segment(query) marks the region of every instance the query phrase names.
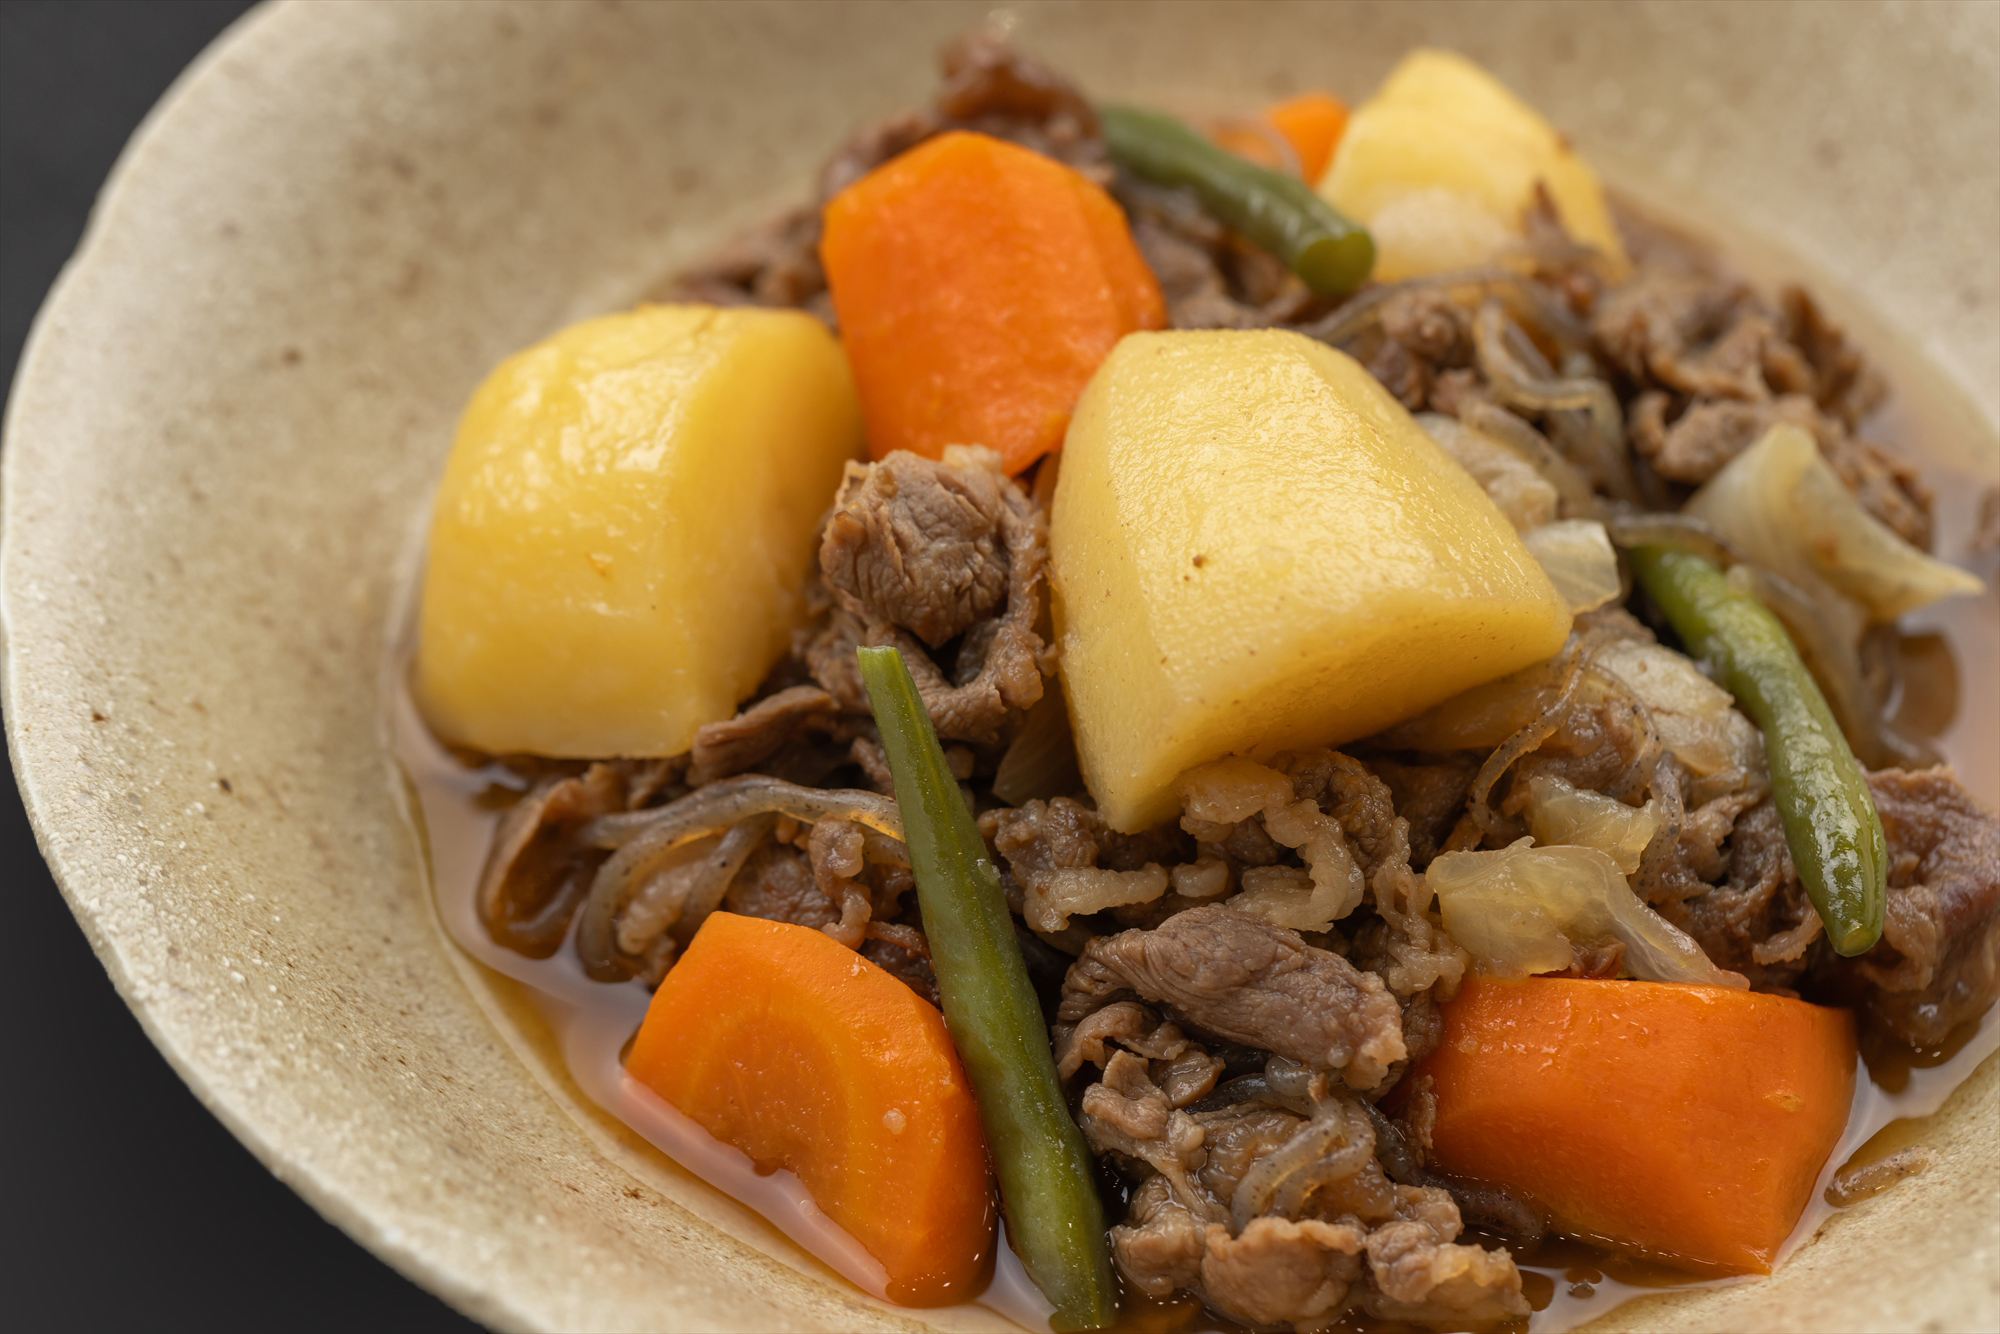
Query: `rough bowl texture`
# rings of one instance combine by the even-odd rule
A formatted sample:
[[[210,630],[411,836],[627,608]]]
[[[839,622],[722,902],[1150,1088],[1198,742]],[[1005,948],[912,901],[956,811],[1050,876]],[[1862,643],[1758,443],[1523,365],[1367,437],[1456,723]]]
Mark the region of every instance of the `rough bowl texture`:
[[[927,95],[935,46],[989,11],[976,5],[286,4],[254,12],[183,79],[135,138],[36,331],[9,405],[5,454],[6,715],[15,764],[47,856],[103,962],[158,1044],[200,1095],[285,1181],[388,1261],[485,1321],[518,1328],[858,1329],[978,1323],[974,1313],[893,1313],[848,1291],[749,1215],[585,1110],[529,1040],[494,1022],[515,1000],[442,943],[383,746],[384,662],[397,581],[460,404],[491,363],[570,318],[619,306],[708,242],[798,191],[842,128]],[[1985,6],[1136,6],[1021,5],[1017,35],[1099,91],[1203,112],[1313,84],[1363,90],[1411,42],[1447,42],[1487,62],[1607,162],[1781,241],[1803,265],[1844,275],[1856,303],[1955,387],[1972,465],[1991,472],[2000,381],[2000,8]],[[1627,1306],[1606,1329],[1990,1329],[2000,1318],[2000,1068],[1990,1061],[1927,1131],[1941,1166],[1833,1222],[1771,1281]]]

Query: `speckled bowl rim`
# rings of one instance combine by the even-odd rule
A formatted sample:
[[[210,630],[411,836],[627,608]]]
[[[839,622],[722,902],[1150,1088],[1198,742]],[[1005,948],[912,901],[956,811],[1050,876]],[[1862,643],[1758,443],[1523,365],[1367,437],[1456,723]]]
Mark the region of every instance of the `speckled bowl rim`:
[[[328,17],[294,1],[256,9],[193,63],[140,127],[106,185],[86,237],[37,318],[10,397],[6,427],[4,555],[0,567],[7,636],[4,681],[9,743],[40,846],[101,961],[151,1037],[198,1096],[256,1155],[327,1217],[403,1272],[479,1319],[506,1327],[649,1323],[634,1307],[559,1301],[547,1283],[516,1282],[504,1261],[479,1263],[466,1248],[425,1229],[453,1212],[450,1196],[414,1202],[357,1190],[352,1166],[314,1151],[291,1108],[276,1110],[277,1093],[252,1098],[225,1070],[225,1058],[201,1044],[172,1012],[174,976],[159,977],[148,940],[102,904],[131,888],[111,865],[112,851],[99,857],[78,843],[116,825],[93,825],[57,800],[69,737],[88,738],[71,702],[59,711],[40,687],[71,634],[86,640],[84,611],[99,613],[118,601],[117,590],[91,589],[87,568],[66,588],[23,585],[23,569],[55,569],[30,550],[37,535],[51,531],[48,453],[77,441],[54,429],[48,406],[63,375],[106,375],[121,366],[119,348],[75,345],[90,304],[108,300],[101,282],[129,260],[115,248],[130,243],[137,178],[198,169],[200,160],[183,158],[194,115],[217,114],[216,88],[226,78],[255,78],[241,63],[327,30]],[[1814,1327],[1936,1327],[1962,1319],[2000,1324],[2000,1221],[1992,1237],[1979,1241],[1949,1276],[1904,1300],[1859,1291],[1851,1303],[1795,1308]],[[771,1308],[742,1305],[721,1286],[764,1278],[781,1283],[780,1313],[803,1327],[839,1328],[848,1323],[914,1328],[905,1320],[840,1299],[807,1299],[808,1280],[790,1288],[725,1244],[716,1252],[685,1251],[689,1265],[714,1261],[720,1281],[681,1289],[682,1300],[649,1317],[687,1326],[757,1328]],[[1970,341],[1925,348],[1933,366],[1965,396],[1989,439],[2000,418],[2000,321],[1954,311],[1953,318],[1971,330]],[[1971,7],[1937,20],[1932,40],[1973,43],[1976,69],[1996,70],[2000,44]],[[425,942],[398,941],[407,958],[431,961],[430,987],[458,988],[457,961],[446,958],[427,917]],[[454,993],[439,1000],[465,1035],[481,1033],[502,1062],[513,1059],[470,997]],[[1659,1307],[1663,1328],[1721,1328],[1756,1308],[1719,1305],[1713,1310]],[[352,7],[345,22],[366,40],[395,40],[403,23],[380,4]],[[544,1117],[534,1129],[567,1126],[578,1156],[614,1184],[621,1170],[562,1116]],[[1990,1063],[1981,1073],[1965,1131],[1972,1134],[2000,1101],[2000,1081]],[[1883,319],[1907,327],[1936,293],[1926,288],[1915,306],[1878,292],[1865,294]],[[1060,7],[1035,13],[1055,30],[1116,26],[1117,16],[1097,19]],[[1992,1191],[1957,1191],[1937,1200],[1947,1210],[1993,1202]],[[105,687],[106,721],[120,723],[132,706],[113,682]],[[862,6],[853,11],[863,26],[890,23],[887,10]],[[1991,311],[1996,294],[1992,272],[1981,270],[1974,284]],[[469,22],[510,8],[462,8],[453,11]],[[163,862],[161,880],[169,897],[180,882]],[[2000,170],[1972,185],[2000,193]],[[85,680],[90,671],[64,659],[59,670]],[[86,376],[64,382],[71,391],[105,382]],[[401,542],[392,534],[371,548],[378,557]],[[75,764],[96,763],[95,753],[78,743]],[[726,32],[729,24],[705,12],[699,22]],[[134,788],[131,805],[149,815],[148,799]],[[1807,246],[1803,258],[1825,262],[1830,252]],[[954,22],[978,16],[979,6],[960,6]],[[206,790],[213,777],[196,773],[191,790]],[[110,511],[98,520],[116,533],[119,516]],[[368,616],[379,632],[385,616],[379,604]],[[511,1086],[514,1097],[536,1086],[523,1078]],[[1970,219],[1975,228],[1996,214],[1990,207]],[[514,6],[523,25],[542,21]],[[1615,1313],[1602,1327],[1625,1327]]]

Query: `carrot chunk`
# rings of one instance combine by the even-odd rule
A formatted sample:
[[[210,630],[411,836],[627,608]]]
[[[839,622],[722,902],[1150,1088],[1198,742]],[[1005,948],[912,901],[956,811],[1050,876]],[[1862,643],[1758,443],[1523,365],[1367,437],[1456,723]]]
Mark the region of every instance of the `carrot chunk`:
[[[1302,178],[1309,184],[1316,184],[1328,167],[1348,121],[1348,110],[1342,102],[1326,93],[1314,91],[1306,93],[1268,108],[1263,116],[1290,143],[1300,162]]]
[[[1435,1080],[1434,1160],[1448,1172],[1508,1187],[1535,1200],[1568,1235],[1636,1250],[1704,1274],[1769,1273],[1778,1248],[1793,1229],[1848,1118],[1856,1069],[1856,1038],[1851,1014],[1785,998],[1718,987],[1534,977],[1524,981],[1471,980],[1444,1010],[1444,1034],[1438,1050],[1411,1073]]]
[[[891,1300],[918,1307],[965,1300],[976,1294],[994,1255],[996,1208],[978,1110],[940,1013],[888,973],[820,932],[806,927],[718,912],[709,916],[657,991],[626,1060],[626,1070],[715,1137],[744,1151],[762,1171],[784,1167],[798,1175],[818,1206],[884,1266]]]
[[[1164,326],[1164,306],[1157,284],[1131,239],[1122,211],[1104,191],[1075,171],[1038,153],[980,134],[951,131],[904,153],[841,192],[825,206],[820,254],[862,405],[871,453],[878,459],[899,448],[937,459],[948,444],[984,445],[999,451],[1010,474],[1059,447],[1076,399],[1098,365],[1124,333]]]

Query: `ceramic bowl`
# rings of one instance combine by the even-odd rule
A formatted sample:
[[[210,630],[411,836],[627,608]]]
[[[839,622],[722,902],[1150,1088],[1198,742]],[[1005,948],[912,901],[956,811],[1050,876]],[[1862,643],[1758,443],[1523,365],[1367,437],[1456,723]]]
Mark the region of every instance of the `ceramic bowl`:
[[[480,1319],[518,1328],[909,1329],[979,1323],[978,1314],[897,1312],[857,1295],[754,1218],[580,1103],[514,996],[444,943],[383,744],[385,662],[398,586],[459,406],[496,360],[571,319],[622,306],[711,242],[805,191],[816,164],[848,127],[929,96],[939,44],[988,17],[989,4],[279,4],[253,12],[195,64],[136,134],[33,334],[5,422],[5,709],[14,762],[45,853],[101,959],[155,1041],[208,1106],[285,1181],[385,1260]],[[1949,424],[1935,436],[1971,471],[2000,470],[2000,10],[1984,5],[1019,5],[1016,38],[1106,95],[1219,111],[1314,85],[1362,92],[1418,41],[1462,48],[1530,97],[1618,179],[1776,245],[1777,266],[1831,281],[1832,303]],[[1924,1132],[1943,1158],[1933,1171],[1833,1220],[1772,1280],[1623,1307],[1603,1328],[1968,1329],[2000,1318],[2000,1072],[1991,1061]],[[1992,681],[1990,642],[1971,679]]]

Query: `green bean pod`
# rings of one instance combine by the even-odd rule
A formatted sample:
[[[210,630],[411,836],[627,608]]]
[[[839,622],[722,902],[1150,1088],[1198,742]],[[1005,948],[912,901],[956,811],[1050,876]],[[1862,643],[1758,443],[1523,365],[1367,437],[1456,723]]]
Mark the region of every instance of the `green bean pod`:
[[[860,648],[860,667],[890,766],[945,1019],[980,1108],[1012,1244],[1030,1277],[1055,1307],[1056,1329],[1096,1329],[1111,1323],[1116,1304],[1103,1215],[1088,1149],[1066,1105],[1038,1000],[1027,972],[999,880],[907,668],[894,648]]]
[[[1863,953],[1875,944],[1883,930],[1887,857],[1883,829],[1862,770],[1821,693],[1778,620],[1753,595],[1734,586],[1714,563],[1694,554],[1661,546],[1635,546],[1628,551],[1636,576],[1695,657],[1714,666],[1742,709],[1762,730],[1775,800],[1795,866],[1835,950],[1846,957]]]
[[[1303,181],[1259,166],[1208,141],[1180,121],[1160,113],[1122,106],[1103,106],[1098,110],[1109,153],[1117,164],[1156,185],[1193,187],[1209,214],[1284,262],[1318,295],[1343,295],[1367,280],[1376,254],[1370,233],[1335,210]]]

